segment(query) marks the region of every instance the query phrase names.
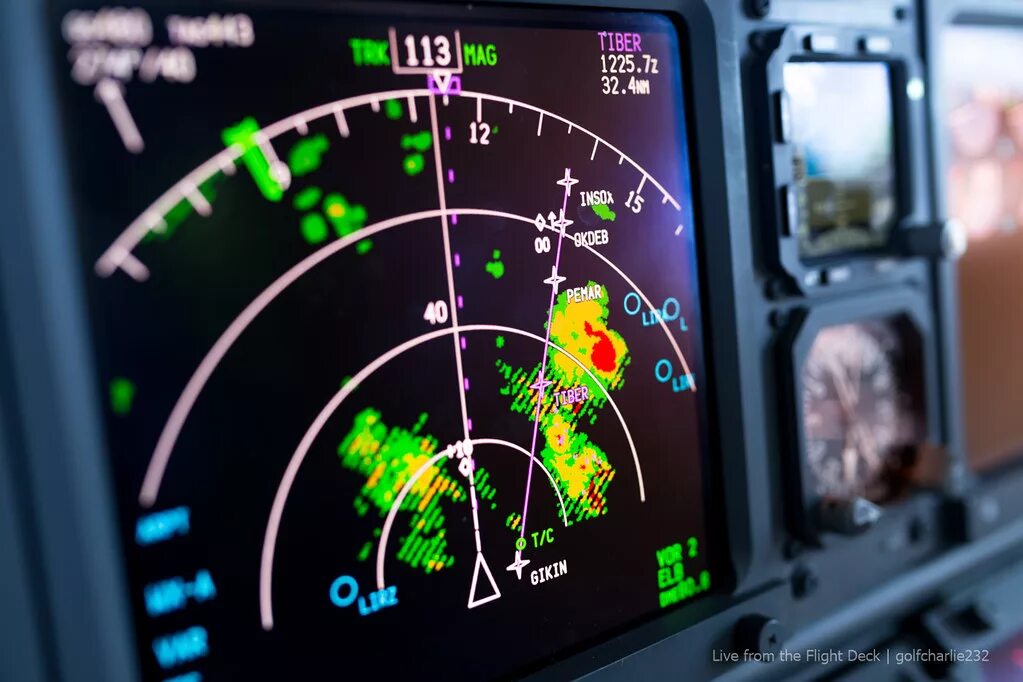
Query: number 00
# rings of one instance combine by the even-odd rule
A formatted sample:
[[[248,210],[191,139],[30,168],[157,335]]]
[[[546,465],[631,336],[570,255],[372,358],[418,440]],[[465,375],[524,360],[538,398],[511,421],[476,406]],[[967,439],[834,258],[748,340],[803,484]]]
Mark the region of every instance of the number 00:
[[[537,237],[534,242],[534,246],[536,253],[540,254],[549,252],[551,247],[551,243],[549,237],[545,236]]]

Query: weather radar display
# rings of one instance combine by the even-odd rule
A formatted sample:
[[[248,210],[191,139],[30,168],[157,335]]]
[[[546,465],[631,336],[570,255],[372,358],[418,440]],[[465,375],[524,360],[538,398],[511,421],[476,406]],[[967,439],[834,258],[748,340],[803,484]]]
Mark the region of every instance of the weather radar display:
[[[406,7],[334,10],[197,5],[155,9],[57,6],[51,36],[70,170],[81,277],[86,281],[96,387],[101,399],[141,672],[152,680],[315,679],[342,666],[394,677],[475,678],[521,674],[713,590],[718,539],[709,535],[704,364],[695,222],[681,61],[686,42],[669,18],[648,14]]]

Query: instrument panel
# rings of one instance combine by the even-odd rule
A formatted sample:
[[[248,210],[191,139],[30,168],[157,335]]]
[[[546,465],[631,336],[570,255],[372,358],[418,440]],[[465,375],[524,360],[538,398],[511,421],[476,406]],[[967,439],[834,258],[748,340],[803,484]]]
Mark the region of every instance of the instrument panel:
[[[0,537],[0,585],[17,586],[0,640],[0,678],[187,681],[369,675],[455,679],[699,679],[1014,679],[1023,620],[1020,429],[1015,279],[1021,178],[1018,171],[1023,11],[999,0],[593,0],[587,3],[286,0],[92,2],[44,0],[0,8],[0,125],[13,131],[9,170],[0,190],[13,229],[0,231]]]

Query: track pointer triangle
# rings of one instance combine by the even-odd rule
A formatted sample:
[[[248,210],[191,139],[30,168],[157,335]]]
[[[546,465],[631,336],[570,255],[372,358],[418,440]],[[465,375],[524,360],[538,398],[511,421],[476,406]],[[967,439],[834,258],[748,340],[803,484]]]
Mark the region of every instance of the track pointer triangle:
[[[467,608],[471,609],[502,597],[497,585],[482,552],[476,553],[476,559],[468,601]],[[483,585],[480,585],[481,568],[486,580]],[[484,596],[477,596],[478,585]]]

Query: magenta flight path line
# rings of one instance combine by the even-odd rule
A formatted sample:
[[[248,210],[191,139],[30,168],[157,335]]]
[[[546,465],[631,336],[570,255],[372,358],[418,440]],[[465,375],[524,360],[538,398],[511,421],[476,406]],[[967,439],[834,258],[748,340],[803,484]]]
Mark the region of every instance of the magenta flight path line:
[[[559,231],[554,264],[551,279],[551,291],[541,367],[536,386],[538,391],[536,412],[530,450],[530,462],[528,466],[520,536],[520,540],[524,540],[531,487],[533,468],[533,457],[535,457],[539,423],[541,415],[543,401],[547,384],[545,377],[551,331],[554,304],[557,296],[560,260],[562,249],[563,238],[565,234],[565,224]],[[560,217],[563,224],[572,183],[566,181]],[[521,580],[521,556],[522,550],[516,548],[515,563],[508,569],[516,571]],[[571,170],[566,168],[566,179],[571,178]]]

